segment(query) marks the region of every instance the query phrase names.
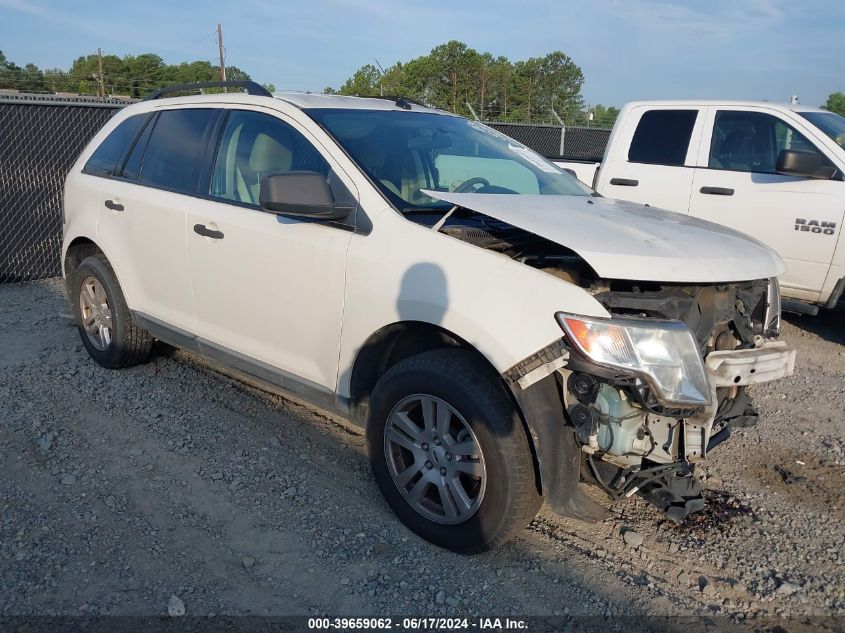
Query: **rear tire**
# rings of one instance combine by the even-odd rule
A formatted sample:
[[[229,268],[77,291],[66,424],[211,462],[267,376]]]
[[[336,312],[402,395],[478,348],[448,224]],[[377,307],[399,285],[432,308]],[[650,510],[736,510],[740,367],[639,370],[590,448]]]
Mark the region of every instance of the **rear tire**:
[[[102,366],[111,369],[127,367],[145,362],[149,356],[154,338],[136,323],[129,310],[113,269],[104,255],[96,254],[85,258],[76,269],[67,283],[68,294],[82,342],[91,357]]]
[[[519,414],[505,389],[485,365],[469,351],[458,349],[441,349],[421,354],[402,361],[387,371],[378,382],[370,398],[367,435],[372,470],[385,499],[403,523],[423,538],[437,545],[461,553],[475,553],[491,549],[510,539],[531,521],[543,502],[536,485],[532,454]]]

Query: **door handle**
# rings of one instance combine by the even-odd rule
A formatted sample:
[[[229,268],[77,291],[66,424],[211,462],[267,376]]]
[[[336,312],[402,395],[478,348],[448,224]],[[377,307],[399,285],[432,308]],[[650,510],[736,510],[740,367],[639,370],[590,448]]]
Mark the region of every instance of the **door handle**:
[[[195,224],[193,228],[194,232],[202,236],[208,237],[214,239],[223,239],[224,235],[222,231],[210,229],[203,224]]]
[[[113,211],[124,211],[124,205],[111,199],[107,199],[104,203],[105,207]]]
[[[628,186],[635,187],[639,184],[638,180],[622,178],[611,178],[610,183],[611,185]]]
[[[726,196],[732,196],[734,193],[734,189],[728,188],[707,186],[703,186],[699,191],[703,194],[715,195]]]

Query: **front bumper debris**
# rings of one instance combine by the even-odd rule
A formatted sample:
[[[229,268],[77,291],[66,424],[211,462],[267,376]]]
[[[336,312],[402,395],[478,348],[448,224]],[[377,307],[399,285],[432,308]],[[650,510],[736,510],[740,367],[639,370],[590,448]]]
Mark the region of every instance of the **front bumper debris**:
[[[715,351],[710,353],[705,361],[711,383],[715,387],[727,387],[744,386],[772,381],[792,375],[794,371],[796,351],[788,348],[784,341],[770,341],[757,348],[726,351]]]
[[[788,347],[784,341],[766,341],[754,348],[712,352],[706,357],[705,364],[711,386],[711,403],[700,416],[684,419],[685,456],[686,460],[693,463],[703,460],[706,456],[717,411],[718,401],[716,388],[735,388],[767,382],[793,375],[796,352]]]

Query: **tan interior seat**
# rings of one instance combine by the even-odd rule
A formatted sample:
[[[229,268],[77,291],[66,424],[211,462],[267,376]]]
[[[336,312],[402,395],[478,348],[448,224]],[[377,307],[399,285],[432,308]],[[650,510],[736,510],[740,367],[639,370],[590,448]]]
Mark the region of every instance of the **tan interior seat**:
[[[292,151],[278,141],[263,133],[259,133],[256,137],[251,149],[246,166],[239,165],[237,170],[239,177],[238,188],[242,198],[244,194],[248,200],[254,204],[258,204],[261,180],[266,174],[290,171],[292,164]]]

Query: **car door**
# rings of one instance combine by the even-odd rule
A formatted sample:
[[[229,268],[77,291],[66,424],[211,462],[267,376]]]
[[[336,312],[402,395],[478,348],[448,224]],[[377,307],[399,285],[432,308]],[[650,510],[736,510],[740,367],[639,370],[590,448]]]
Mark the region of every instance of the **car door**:
[[[775,171],[780,150],[791,149],[820,153],[821,162],[832,165],[827,157],[801,130],[778,115],[761,107],[713,107],[708,114],[708,132],[702,145],[701,166],[695,170],[689,214],[737,229],[762,241],[779,253],[786,263],[787,270],[780,278],[782,286],[790,291],[790,296],[816,301],[827,276],[845,210],[842,203],[840,182],[826,178],[814,178],[780,174]]]
[[[643,106],[632,109],[624,128],[628,134],[617,142],[612,140],[610,152],[606,158],[606,167],[602,166],[596,187],[599,192],[608,197],[641,203],[681,213],[687,213],[692,182],[694,160],[697,153],[697,144],[701,133],[700,108],[686,106],[670,106],[650,107]]]
[[[163,109],[150,118],[114,177],[103,180],[98,235],[127,295],[130,307],[144,316],[191,334],[196,332],[196,314],[189,270],[186,231],[187,210],[196,193],[200,158],[219,110],[211,108]]]
[[[200,343],[213,355],[223,355],[228,363],[296,391],[303,384],[329,394],[335,390],[343,307],[346,253],[352,235],[351,226],[294,219],[261,210],[258,203],[261,179],[266,174],[290,171],[316,171],[326,176],[333,188],[340,188],[357,201],[353,183],[307,133],[273,110],[229,108],[206,184],[209,196],[192,207],[188,221],[191,276],[196,300]]]

